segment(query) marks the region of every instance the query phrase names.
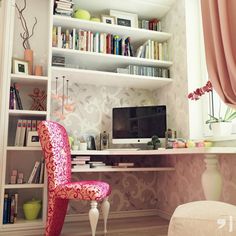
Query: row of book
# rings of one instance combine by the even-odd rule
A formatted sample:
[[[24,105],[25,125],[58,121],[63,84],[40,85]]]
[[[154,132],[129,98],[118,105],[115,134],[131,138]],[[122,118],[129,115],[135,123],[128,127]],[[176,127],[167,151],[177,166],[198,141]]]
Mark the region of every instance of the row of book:
[[[117,68],[117,73],[129,74],[136,75],[149,76],[153,77],[170,78],[170,71],[168,68],[154,67],[141,66],[135,65],[129,65],[128,67],[124,68]]]
[[[139,23],[139,28],[150,30],[157,31],[162,31],[162,26],[161,21],[156,18],[149,20],[140,20]]]
[[[45,163],[43,158],[41,161],[35,161],[34,165],[33,166],[32,170],[27,182],[29,184],[35,183],[36,184],[41,184],[45,181],[43,181],[44,175]]]
[[[132,162],[122,162],[114,163],[114,165],[107,165],[105,162],[101,161],[91,161],[91,160],[90,156],[74,156],[76,157],[72,157],[72,161],[71,162],[73,171],[74,170],[86,169],[95,168],[121,168],[134,167],[134,163]]]
[[[5,193],[4,197],[3,208],[3,224],[11,224],[15,223],[17,218],[18,204],[18,193],[13,194]]]
[[[120,55],[127,56],[134,56],[133,48],[130,42],[130,37],[124,38],[117,35],[110,34],[87,31],[79,29],[79,30],[74,29],[71,31],[67,28],[63,33],[60,26],[56,27],[53,27],[53,35],[52,46],[54,47],[70,49],[85,51],[101,53]]]
[[[66,16],[72,16],[73,11],[73,7],[74,3],[70,0],[57,0],[59,1],[55,1],[55,14]]]
[[[10,86],[10,94],[9,105],[9,109],[16,109],[23,110],[23,107],[20,96],[19,91],[15,83],[14,84]]]
[[[169,60],[168,45],[168,43],[166,42],[159,43],[159,42],[151,40],[147,40],[144,44],[139,47],[136,52],[136,57],[141,58],[151,59],[156,60]]]
[[[37,131],[37,127],[41,120],[25,120],[19,119],[18,118],[17,123],[15,138],[15,146],[26,146],[27,144],[28,139],[28,135],[29,131]]]

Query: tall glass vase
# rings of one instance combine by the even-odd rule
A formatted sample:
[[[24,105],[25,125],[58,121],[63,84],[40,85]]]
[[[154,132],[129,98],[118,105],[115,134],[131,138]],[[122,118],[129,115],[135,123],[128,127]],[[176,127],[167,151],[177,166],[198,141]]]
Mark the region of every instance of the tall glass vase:
[[[31,49],[25,49],[24,54],[24,60],[28,62],[28,71],[29,75],[33,75],[33,50]]]

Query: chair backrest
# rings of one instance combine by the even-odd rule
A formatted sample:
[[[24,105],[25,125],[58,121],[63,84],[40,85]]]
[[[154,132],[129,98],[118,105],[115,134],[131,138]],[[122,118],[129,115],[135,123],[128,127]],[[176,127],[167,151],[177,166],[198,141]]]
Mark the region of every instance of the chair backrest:
[[[38,126],[38,132],[40,141],[43,151],[48,178],[48,189],[52,189],[61,184],[67,183],[71,181],[71,157],[69,141],[67,133],[64,127],[56,122],[50,121],[42,121]]]

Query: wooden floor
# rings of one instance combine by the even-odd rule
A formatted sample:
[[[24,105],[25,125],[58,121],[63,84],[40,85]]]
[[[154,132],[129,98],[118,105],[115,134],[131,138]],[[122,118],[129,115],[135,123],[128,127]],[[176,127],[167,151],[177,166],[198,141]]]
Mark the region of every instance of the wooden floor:
[[[108,232],[105,236],[167,236],[168,226],[168,221],[161,218],[157,216],[146,216],[148,217],[131,218],[115,219],[109,220],[108,225]],[[75,222],[71,223],[66,223],[64,224],[61,236],[91,236],[89,222]],[[99,220],[96,236],[104,236],[103,229],[103,222]]]

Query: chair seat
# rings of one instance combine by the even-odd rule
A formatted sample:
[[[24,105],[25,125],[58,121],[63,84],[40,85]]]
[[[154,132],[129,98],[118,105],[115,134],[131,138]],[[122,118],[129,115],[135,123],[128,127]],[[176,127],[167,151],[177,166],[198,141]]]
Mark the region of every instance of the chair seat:
[[[94,200],[98,201],[103,199],[109,195],[111,191],[110,185],[106,183],[101,181],[80,181],[76,182],[72,182],[57,186],[55,189],[55,195],[57,198],[66,199],[73,199],[90,200],[88,201]]]

